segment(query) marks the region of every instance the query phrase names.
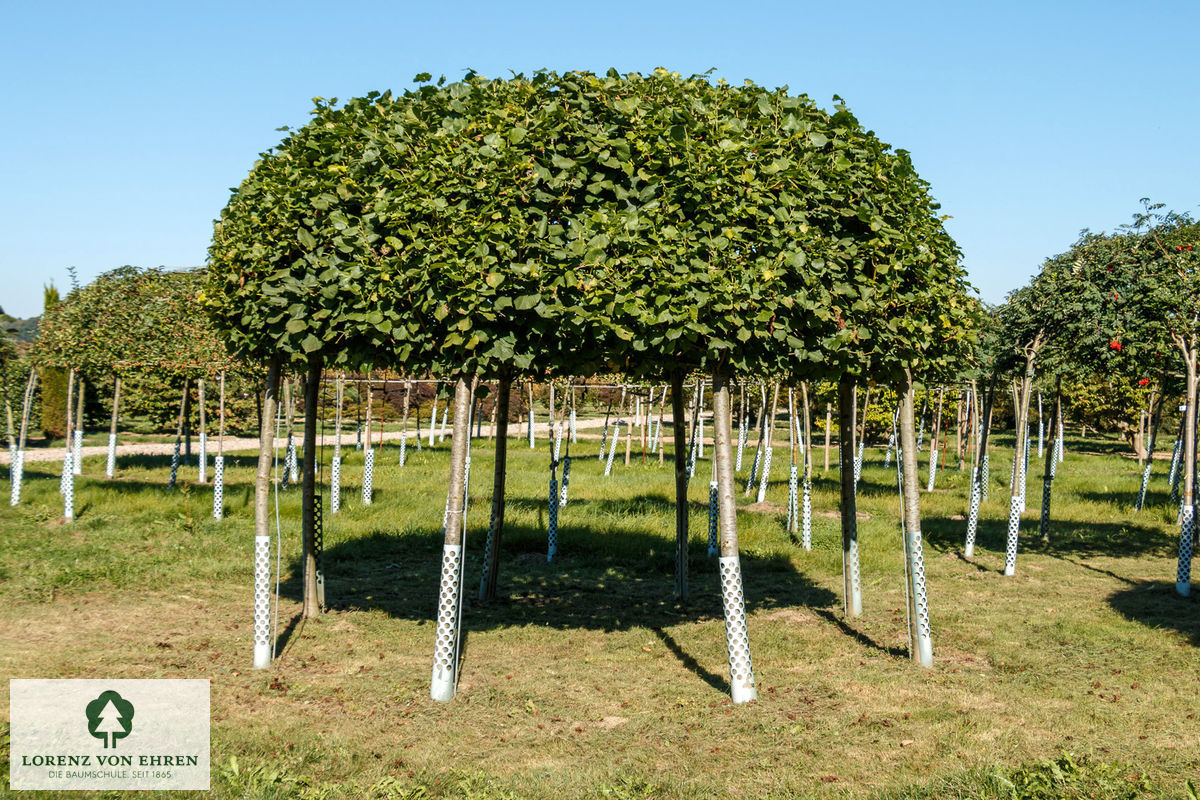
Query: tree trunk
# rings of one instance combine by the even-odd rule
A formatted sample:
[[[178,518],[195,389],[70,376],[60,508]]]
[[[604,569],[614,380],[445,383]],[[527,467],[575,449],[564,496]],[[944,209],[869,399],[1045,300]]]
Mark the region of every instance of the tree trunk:
[[[968,520],[968,526],[964,551],[964,556],[968,558],[973,557],[977,529],[979,506],[985,493],[985,482],[989,479],[984,468],[986,462],[988,440],[991,424],[991,418],[995,394],[996,375],[994,373],[984,394],[982,412],[979,416],[979,432],[976,443],[975,465],[972,472],[972,487]]]
[[[1010,495],[1010,508],[1004,574],[1008,576],[1014,575],[1018,545],[1021,507],[1025,477],[1024,470],[1024,457],[1031,383],[1033,376],[1034,353],[1030,353],[1026,357],[1024,373],[1019,384],[1014,383],[1014,393],[1018,404],[1014,406],[1016,421],[1016,444],[1014,452],[1014,460],[1013,480]]]
[[[269,620],[270,532],[270,520],[269,509],[271,474],[274,451],[274,432],[273,427],[279,388],[280,359],[274,356],[269,362],[260,417],[260,433],[259,454],[255,485],[254,610],[254,667],[260,669],[270,667],[272,655]]]
[[[114,390],[110,421],[109,442],[109,455],[106,466],[106,477],[110,479],[115,475],[115,450],[118,432],[121,384],[121,378],[118,374],[114,379]]]
[[[1194,482],[1195,478],[1197,399],[1197,369],[1195,343],[1194,338],[1190,347],[1182,347],[1187,371],[1185,423],[1182,448],[1183,452],[1182,470],[1183,497],[1180,515],[1181,528],[1177,577],[1177,593],[1185,597],[1190,595],[1190,581],[1195,529]]]
[[[757,699],[757,694],[752,665],[745,612],[743,585],[739,559],[731,435],[731,410],[729,388],[721,363],[713,369],[715,468],[717,479],[720,550],[719,566],[730,669],[731,700],[737,705]]]
[[[671,399],[673,419],[675,496],[676,517],[675,596],[681,602],[688,602],[688,546],[689,530],[687,440],[683,391],[683,372],[675,369],[671,374]]]
[[[205,383],[204,379],[198,379],[197,385],[199,412],[199,484],[207,484],[207,441],[205,391]]]
[[[302,494],[303,599],[303,618],[312,618],[320,615],[321,610],[318,592],[318,559],[322,532],[317,529],[316,492],[315,478],[317,457],[316,444],[317,418],[322,362],[321,356],[315,355],[309,358],[306,380],[304,386],[304,412]]]
[[[506,459],[510,400],[512,381],[509,369],[503,367],[499,378],[495,408],[496,431],[495,442],[494,476],[491,511],[488,534],[485,549],[479,597],[481,601],[494,602],[496,598],[500,547],[502,541],[505,510]]]
[[[831,432],[832,424],[832,417],[831,404],[827,402],[826,407],[826,425],[824,447],[824,472],[828,472],[830,467]]]
[[[855,617],[862,613],[861,583],[859,567],[854,470],[856,447],[856,426],[855,422],[856,402],[856,386],[853,378],[845,374],[840,380],[838,386],[839,422],[839,450],[841,497],[841,521],[843,553],[844,609],[847,616]]]
[[[469,414],[472,401],[471,390],[465,378],[460,376],[455,382],[454,415],[443,545],[434,656],[431,684],[431,699],[438,701],[449,701],[454,697],[460,652],[461,620],[463,535]]]
[[[906,369],[902,387],[899,425],[903,467],[904,543],[908,579],[906,588],[910,618],[910,654],[922,667],[932,667],[932,652],[928,605],[924,572],[919,495],[914,411],[915,407],[915,389],[910,371]]]

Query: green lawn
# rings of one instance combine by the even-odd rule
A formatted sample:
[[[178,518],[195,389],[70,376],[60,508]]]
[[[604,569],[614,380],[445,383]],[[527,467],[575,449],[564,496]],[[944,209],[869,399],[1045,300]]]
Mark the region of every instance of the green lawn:
[[[251,665],[252,453],[230,456],[224,522],[211,520],[211,488],[194,484],[195,468],[182,469],[179,489],[166,490],[169,456],[125,459],[116,482],[103,482],[104,456],[88,459],[77,487],[76,522],[62,524],[57,463],[27,465],[24,505],[0,507],[0,664],[6,677],[209,677],[212,683],[213,797],[707,798],[711,797],[924,798],[1188,797],[1185,781],[1200,784],[1199,604],[1175,596],[1175,513],[1166,508],[1165,463],[1159,461],[1149,507],[1138,515],[1131,509],[1141,472],[1111,441],[1071,441],[1056,484],[1052,544],[1035,546],[1042,465],[1033,463],[1016,577],[1002,577],[1011,455],[996,451],[974,559],[962,557],[968,474],[948,469],[922,501],[935,666],[923,671],[908,659],[895,471],[882,466],[882,449],[869,450],[860,491],[864,615],[848,620],[842,613],[836,474],[817,471],[813,551],[805,552],[783,532],[787,448],[777,448],[768,508],[738,514],[750,633],[760,700],[732,707],[715,563],[706,557],[709,460],[700,461],[692,487],[691,602],[683,607],[672,600],[673,524],[671,460],[617,465],[606,480],[594,438],[577,446],[555,564],[544,562],[548,447],[510,442],[507,521],[498,604],[465,609],[467,636],[459,696],[447,705],[428,700],[449,440],[397,464],[398,443],[388,442],[377,464],[374,505],[359,502],[362,453],[346,449],[343,512],[325,519],[328,614],[307,623],[298,620],[299,491],[281,492],[282,577],[276,666],[256,672]],[[473,445],[466,595],[475,596],[491,491],[492,448],[478,439]]]

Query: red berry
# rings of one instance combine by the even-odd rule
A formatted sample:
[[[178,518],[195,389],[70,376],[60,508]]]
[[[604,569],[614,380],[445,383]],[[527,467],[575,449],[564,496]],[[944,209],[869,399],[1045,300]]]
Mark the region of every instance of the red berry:
[[[1150,382],[1148,378],[1143,378],[1139,380],[1138,385],[1143,387],[1147,386]]]

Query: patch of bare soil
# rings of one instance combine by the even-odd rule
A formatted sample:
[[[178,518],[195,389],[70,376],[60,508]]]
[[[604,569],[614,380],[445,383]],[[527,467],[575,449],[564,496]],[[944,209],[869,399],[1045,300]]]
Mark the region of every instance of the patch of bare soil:
[[[840,511],[834,510],[827,510],[823,511],[817,511],[813,513],[823,517],[840,519],[841,515]],[[856,512],[856,519],[861,520],[871,519],[872,515],[865,512]]]

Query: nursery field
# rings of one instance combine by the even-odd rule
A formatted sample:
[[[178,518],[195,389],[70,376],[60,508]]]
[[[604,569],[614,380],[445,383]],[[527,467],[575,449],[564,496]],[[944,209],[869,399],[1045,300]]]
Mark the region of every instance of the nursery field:
[[[486,439],[473,441],[468,523],[464,657],[458,697],[445,705],[428,699],[450,440],[397,461],[398,444],[388,441],[377,459],[373,505],[359,502],[362,453],[344,450],[342,513],[324,519],[327,614],[300,621],[299,486],[279,493],[282,539],[276,663],[270,670],[252,670],[253,453],[227,454],[225,520],[211,519],[211,488],[195,484],[195,468],[181,469],[178,489],[166,489],[170,456],[125,458],[115,481],[103,482],[104,456],[87,459],[76,489],[76,521],[62,523],[57,462],[27,464],[23,505],[0,507],[0,678],[209,678],[212,683],[212,791],[190,795],[220,798],[1076,798],[1191,797],[1200,783],[1200,602],[1175,595],[1176,513],[1167,507],[1166,462],[1158,462],[1147,509],[1132,510],[1141,472],[1114,441],[1070,439],[1055,485],[1051,542],[1036,543],[1041,464],[1033,461],[1016,576],[1002,577],[1012,440],[994,439],[991,493],[983,508],[975,558],[962,556],[969,475],[951,465],[921,499],[935,666],[923,670],[908,659],[904,581],[895,470],[883,467],[883,449],[868,449],[858,498],[865,613],[852,619],[843,614],[837,475],[815,455],[813,550],[806,553],[785,531],[786,447],[778,449],[767,503],[739,495],[739,534],[758,701],[732,706],[716,564],[706,556],[709,459],[700,460],[691,488],[691,601],[681,606],[672,598],[674,530],[672,460],[622,463],[605,479],[595,438],[574,446],[569,503],[560,511],[559,559],[545,562],[549,447],[510,440],[507,514],[497,604],[474,603],[491,490],[492,449]],[[7,723],[0,761],[8,770]]]

